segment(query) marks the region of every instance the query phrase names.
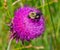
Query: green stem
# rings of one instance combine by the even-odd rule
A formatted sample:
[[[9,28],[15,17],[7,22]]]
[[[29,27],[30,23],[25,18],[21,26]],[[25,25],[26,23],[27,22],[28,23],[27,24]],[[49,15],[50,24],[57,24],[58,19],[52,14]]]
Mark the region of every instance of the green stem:
[[[45,4],[38,7],[36,8],[42,8],[46,6],[48,6],[48,3],[45,3]],[[49,2],[49,4],[50,5],[54,3],[53,1],[51,2]]]
[[[44,6],[42,8],[42,10],[44,15],[45,15],[45,11]],[[42,5],[44,5],[45,5],[45,0],[42,0]]]
[[[23,7],[24,7],[23,2],[22,4],[22,0],[18,0],[16,1],[11,5],[14,5],[19,2],[20,2],[20,6]]]
[[[49,2],[48,5],[48,9],[49,7],[50,16],[53,28],[55,34],[55,28],[52,16],[51,12],[50,13],[51,10],[50,9]]]
[[[54,40],[55,38],[56,41],[56,36],[55,32],[56,34],[55,26],[53,20],[52,14],[50,8],[49,3],[48,4],[49,11],[50,13],[50,17],[53,29],[55,36]],[[52,50],[52,42],[53,34],[51,34],[51,38],[50,43],[51,41],[50,45],[51,43],[50,47],[50,50]],[[55,48],[55,46],[57,45],[54,45],[54,50]],[[54,44],[56,44],[55,41],[54,42]],[[48,3],[49,1],[47,0]]]
[[[13,39],[14,38],[11,38],[8,45],[7,50],[10,50],[10,46]]]

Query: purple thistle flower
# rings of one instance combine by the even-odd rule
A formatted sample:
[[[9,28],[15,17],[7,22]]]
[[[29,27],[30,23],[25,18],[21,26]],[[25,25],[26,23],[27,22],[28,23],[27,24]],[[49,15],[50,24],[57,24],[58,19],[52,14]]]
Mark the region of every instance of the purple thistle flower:
[[[16,10],[14,16],[13,21],[11,25],[11,31],[13,34],[12,33],[11,38],[15,39],[13,38],[15,38],[18,43],[19,39],[22,41],[26,40],[29,41],[32,39],[39,37],[42,33],[43,35],[43,33],[45,29],[45,21],[41,12],[38,10],[34,8],[29,7],[25,7],[21,8],[20,6],[20,8]]]

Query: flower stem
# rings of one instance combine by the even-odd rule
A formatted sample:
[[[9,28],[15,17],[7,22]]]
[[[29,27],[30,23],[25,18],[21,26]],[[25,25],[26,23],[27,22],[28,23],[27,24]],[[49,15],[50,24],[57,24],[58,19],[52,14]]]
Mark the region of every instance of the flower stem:
[[[19,2],[20,2],[20,6],[23,7],[23,5],[22,0],[17,0],[11,5],[14,5]]]
[[[13,39],[14,38],[11,38],[8,45],[7,50],[10,50],[10,46]]]

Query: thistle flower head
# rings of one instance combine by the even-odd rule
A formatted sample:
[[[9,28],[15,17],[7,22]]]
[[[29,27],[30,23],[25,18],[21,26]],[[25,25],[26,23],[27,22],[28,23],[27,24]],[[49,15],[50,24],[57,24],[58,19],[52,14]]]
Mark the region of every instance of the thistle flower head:
[[[20,8],[16,10],[14,15],[13,22],[11,26],[11,32],[13,33],[11,37],[13,37],[13,40],[15,38],[17,42],[19,39],[23,41],[25,40],[30,41],[30,40],[38,37],[42,34],[43,34],[43,33],[45,29],[45,21],[41,12],[41,11],[38,10],[34,8],[29,7],[25,7],[21,8],[20,6]]]

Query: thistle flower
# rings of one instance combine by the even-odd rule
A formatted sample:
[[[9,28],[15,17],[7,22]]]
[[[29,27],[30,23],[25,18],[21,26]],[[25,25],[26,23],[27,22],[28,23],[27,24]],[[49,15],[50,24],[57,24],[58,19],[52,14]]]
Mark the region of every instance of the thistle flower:
[[[43,16],[41,12],[41,11],[38,10],[34,8],[29,7],[25,6],[27,7],[22,7],[24,8],[21,7],[15,11],[13,21],[11,25],[11,31],[12,33],[11,38],[16,39],[17,43],[19,40],[19,39],[24,42],[26,40],[27,41],[31,41],[29,40],[39,37],[42,33],[43,35],[43,33],[45,29],[45,21]]]

